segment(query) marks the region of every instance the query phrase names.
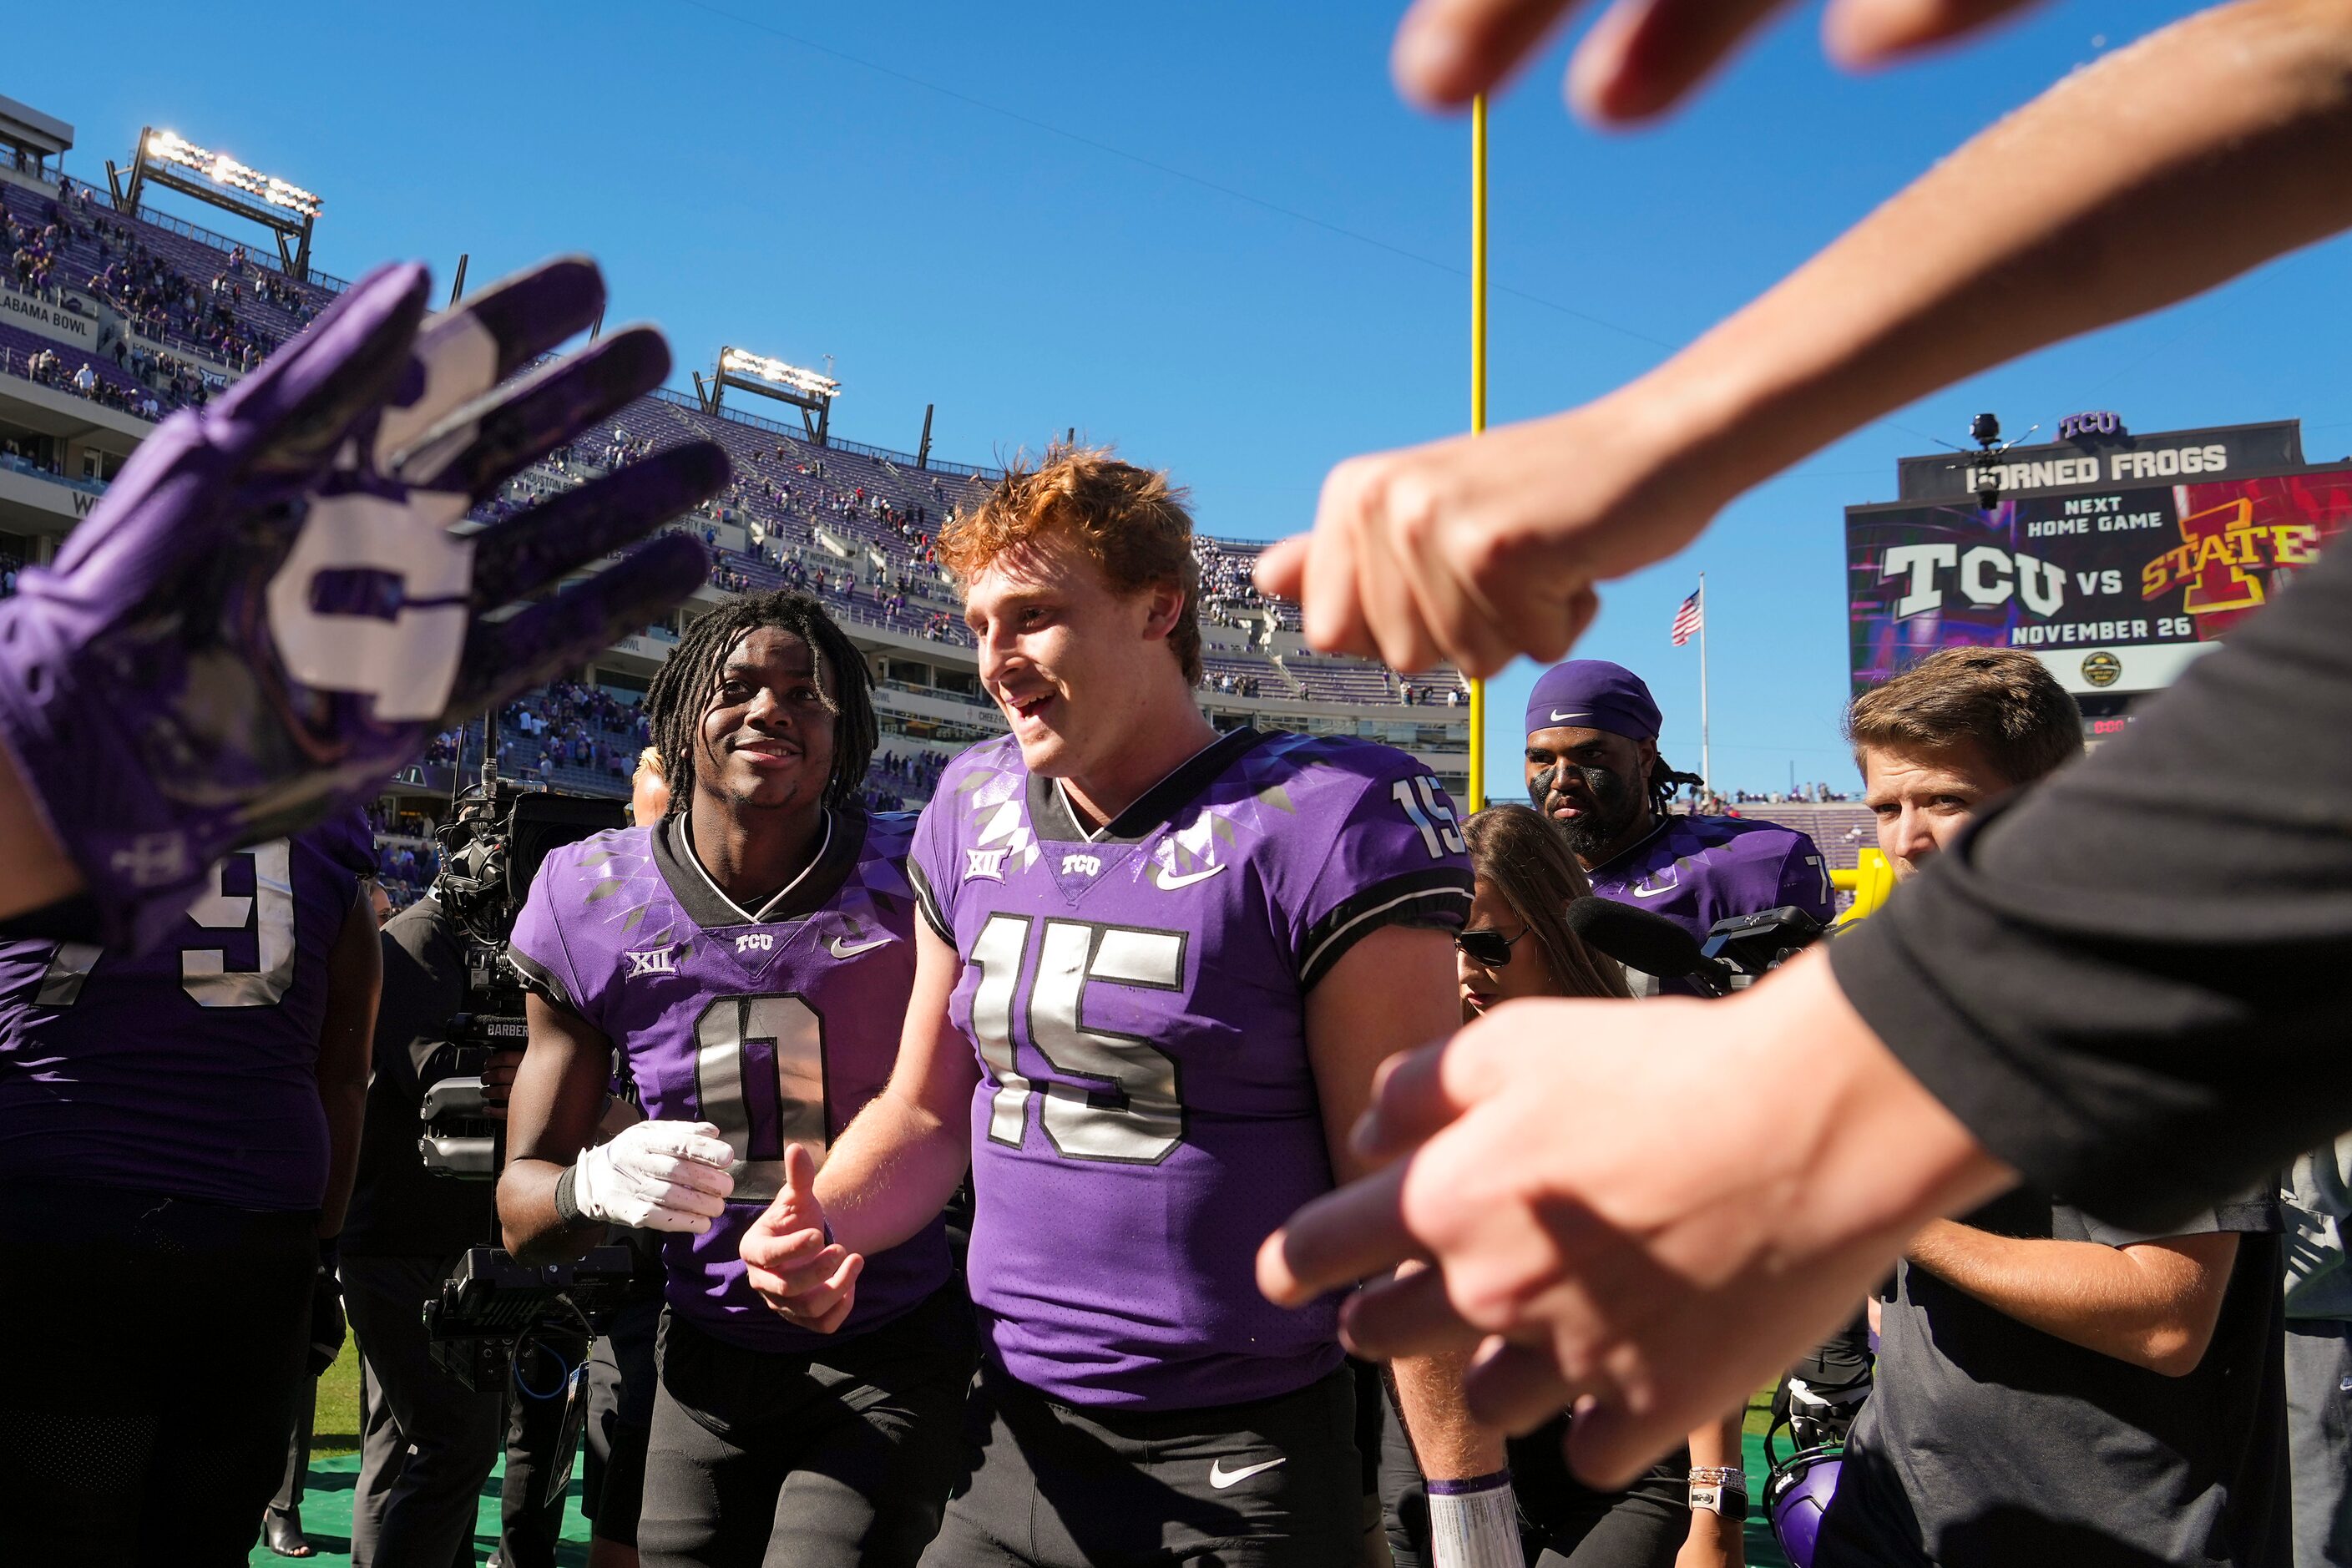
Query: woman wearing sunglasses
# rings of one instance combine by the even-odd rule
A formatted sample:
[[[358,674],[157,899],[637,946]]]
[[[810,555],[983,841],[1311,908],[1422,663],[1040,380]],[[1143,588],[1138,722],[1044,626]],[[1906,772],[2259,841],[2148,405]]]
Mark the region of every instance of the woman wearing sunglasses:
[[[1705,1429],[1622,1492],[1598,1492],[1573,1479],[1561,1454],[1566,1415],[1505,1446],[1510,1492],[1515,1493],[1525,1562],[1551,1568],[1738,1568],[1743,1563],[1738,1510],[1720,1487],[1717,1511],[1690,1505],[1692,1467],[1738,1467],[1737,1422]],[[1476,813],[1465,825],[1476,884],[1467,926],[1456,935],[1459,994],[1465,1023],[1507,1001],[1530,996],[1626,997],[1630,994],[1621,965],[1587,945],[1565,922],[1568,903],[1591,892],[1585,875],[1553,828],[1528,806],[1506,804]],[[1407,1437],[1407,1420],[1399,1420],[1392,1392],[1382,1433],[1381,1481],[1386,1530],[1397,1568],[1447,1568],[1432,1550],[1432,1503]],[[1459,1509],[1464,1482],[1449,1482],[1436,1502],[1441,1513]],[[1488,1497],[1505,1496],[1498,1475]]]

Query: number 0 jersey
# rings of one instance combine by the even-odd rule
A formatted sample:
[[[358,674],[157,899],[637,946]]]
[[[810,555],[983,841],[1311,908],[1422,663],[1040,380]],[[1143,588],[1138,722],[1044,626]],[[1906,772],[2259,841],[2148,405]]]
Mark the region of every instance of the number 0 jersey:
[[[1451,805],[1425,769],[1405,753],[1364,742],[1239,730],[1222,737],[1098,832],[1081,829],[1057,784],[1027,773],[1011,737],[976,746],[950,763],[924,813],[908,864],[926,918],[965,962],[950,1009],[983,1068],[971,1110],[976,1210],[967,1268],[993,1356],[1012,1375],[1066,1403],[1178,1409],[1271,1397],[1301,1388],[1339,1365],[1335,1301],[1292,1312],[1268,1304],[1255,1284],[1255,1249],[1293,1211],[1333,1184],[1305,1031],[1306,996],[1357,940],[1390,922],[1461,926],[1470,906],[1471,877]]]
[[[829,1338],[789,1324],[750,1289],[739,1253],[740,1237],[779,1190],[785,1144],[802,1142],[821,1164],[829,1142],[885,1084],[895,1061],[913,974],[913,899],[902,867],[913,816],[835,811],[814,866],[778,905],[751,917],[722,895],[693,858],[681,814],[655,827],[609,831],[552,851],[541,866],[511,937],[509,958],[531,990],[597,1027],[620,1048],[650,1119],[711,1122],[735,1152],[733,1197],[708,1234],[664,1237],[669,1306],[717,1337],[746,1347],[806,1354]],[[913,1239],[867,1260],[843,1334],[876,1328],[912,1308],[945,1284],[950,1271],[942,1222],[936,1220]]]
[[[0,1181],[67,1179],[258,1210],[301,1211],[320,1206],[328,1176],[329,1136],[316,1072],[329,985],[329,956],[353,907],[359,878],[373,871],[373,841],[356,811],[289,840],[275,840],[228,855],[213,868],[211,882],[163,947],[137,958],[87,943],[0,941]]]

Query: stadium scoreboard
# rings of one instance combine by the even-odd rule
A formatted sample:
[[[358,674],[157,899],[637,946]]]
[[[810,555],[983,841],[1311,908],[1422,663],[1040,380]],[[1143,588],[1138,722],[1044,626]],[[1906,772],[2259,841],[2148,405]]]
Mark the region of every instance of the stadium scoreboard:
[[[2133,699],[2164,687],[2283,588],[2352,517],[2352,458],[2315,465],[2304,460],[2299,420],[2135,436],[2113,413],[2070,416],[2058,443],[1899,458],[1897,500],[1845,509],[1852,686],[1856,695],[1930,653],[1950,647],[1999,646],[2032,652],[2079,701],[2091,742],[2121,732]]]

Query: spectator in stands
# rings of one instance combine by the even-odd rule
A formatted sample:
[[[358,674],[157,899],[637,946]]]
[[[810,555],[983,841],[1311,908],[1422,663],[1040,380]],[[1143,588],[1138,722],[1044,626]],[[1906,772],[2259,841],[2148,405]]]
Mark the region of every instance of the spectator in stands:
[[[2279,1206],[2268,1187],[2221,1205],[2159,1236],[2123,1231],[2026,1186],[1958,1221],[1934,1220],[1911,1241],[1882,1321],[1876,1392],[1853,1428],[1814,1560],[1819,1568],[1911,1560],[1964,1567],[2084,1559],[2245,1564],[2285,1563],[2289,1534]],[[1902,879],[1952,842],[1984,800],[2041,779],[2082,752],[2081,719],[2073,701],[2037,659],[2016,650],[1968,648],[1940,652],[1856,700],[1846,719],[1884,850]]]

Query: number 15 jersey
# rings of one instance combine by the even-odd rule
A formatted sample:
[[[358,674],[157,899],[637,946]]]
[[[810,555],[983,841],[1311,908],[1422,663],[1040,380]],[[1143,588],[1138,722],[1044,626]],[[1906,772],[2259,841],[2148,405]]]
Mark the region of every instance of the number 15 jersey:
[[[1254,1282],[1255,1248],[1300,1205],[1331,1188],[1332,1175],[1305,1034],[1305,997],[1359,939],[1388,923],[1461,926],[1470,906],[1471,875],[1451,805],[1423,767],[1407,754],[1370,743],[1241,729],[1220,738],[1099,831],[1082,829],[1057,783],[1028,773],[1011,737],[976,746],[950,763],[922,816],[908,866],[926,919],[964,960],[950,1016],[977,1050],[983,1074],[971,1107],[975,1215],[967,1269],[992,1354],[1013,1377],[1070,1404],[1179,1409],[1279,1396],[1309,1384],[1339,1363],[1334,1301],[1291,1312],[1266,1302]]]

